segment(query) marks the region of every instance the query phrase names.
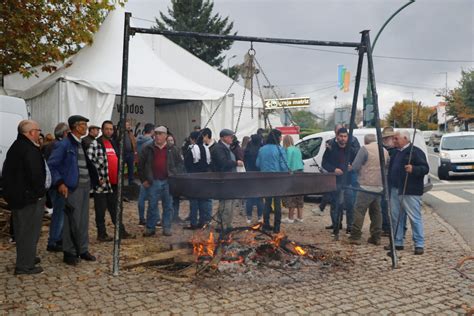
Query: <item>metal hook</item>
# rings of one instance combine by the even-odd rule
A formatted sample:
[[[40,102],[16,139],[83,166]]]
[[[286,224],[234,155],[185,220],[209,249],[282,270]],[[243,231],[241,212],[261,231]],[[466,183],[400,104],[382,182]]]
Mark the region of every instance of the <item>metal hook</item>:
[[[253,42],[251,42],[251,46],[249,50],[248,49],[248,54],[251,56],[255,56],[256,54],[256,52],[254,48],[253,47]]]

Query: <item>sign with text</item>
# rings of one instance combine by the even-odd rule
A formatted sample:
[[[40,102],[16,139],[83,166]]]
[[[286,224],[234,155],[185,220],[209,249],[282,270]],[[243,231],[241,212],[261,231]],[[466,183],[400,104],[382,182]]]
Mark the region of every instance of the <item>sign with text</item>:
[[[142,134],[143,128],[146,123],[151,123],[155,124],[155,100],[150,98],[132,97],[127,98],[126,112],[127,118],[131,123],[135,136]],[[112,116],[112,120],[116,125],[120,119],[120,96],[116,96]]]
[[[300,97],[298,98],[292,98],[270,99],[265,99],[265,108],[268,109],[281,109],[285,107],[290,108],[308,108],[310,105],[310,98],[308,97]]]

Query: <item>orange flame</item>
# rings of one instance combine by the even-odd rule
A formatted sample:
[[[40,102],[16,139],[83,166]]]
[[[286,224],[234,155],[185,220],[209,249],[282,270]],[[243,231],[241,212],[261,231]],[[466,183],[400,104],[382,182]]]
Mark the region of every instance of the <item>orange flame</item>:
[[[214,255],[215,250],[216,246],[213,233],[212,230],[207,238],[201,235],[202,236],[194,236],[192,241],[193,245],[193,252],[197,257],[204,256],[209,256],[213,257]]]
[[[281,232],[277,234],[273,237],[272,243],[278,247],[279,246],[281,241],[285,236],[285,234]]]
[[[295,246],[294,248],[298,255],[302,256],[306,255],[306,251],[300,246]]]

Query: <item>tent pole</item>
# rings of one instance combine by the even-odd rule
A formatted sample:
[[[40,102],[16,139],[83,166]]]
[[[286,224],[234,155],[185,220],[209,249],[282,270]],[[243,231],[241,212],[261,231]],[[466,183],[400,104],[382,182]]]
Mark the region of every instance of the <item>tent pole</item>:
[[[125,165],[123,157],[124,157],[124,144],[125,130],[126,112],[127,96],[128,74],[129,45],[130,33],[130,23],[131,13],[125,13],[124,30],[123,55],[122,66],[121,98],[120,99],[120,119],[118,128],[119,134],[119,149],[120,153],[118,158],[118,164],[120,167],[118,171],[117,202],[116,222],[114,234],[113,263],[113,276],[119,276],[119,262],[121,235],[120,233],[122,225],[123,203],[123,198],[124,170]],[[134,172],[130,170],[127,172]]]
[[[370,85],[372,89],[371,91],[372,95],[374,116],[379,156],[383,187],[383,192],[381,206],[387,210],[389,220],[390,232],[390,241],[392,265],[393,270],[398,267],[398,261],[397,254],[395,250],[393,228],[391,214],[391,207],[389,201],[388,181],[385,171],[385,162],[383,150],[383,140],[381,131],[378,101],[378,95],[377,95],[375,78],[373,62],[371,45],[369,33],[367,32],[364,36],[364,43],[366,47],[368,63],[368,76]]]

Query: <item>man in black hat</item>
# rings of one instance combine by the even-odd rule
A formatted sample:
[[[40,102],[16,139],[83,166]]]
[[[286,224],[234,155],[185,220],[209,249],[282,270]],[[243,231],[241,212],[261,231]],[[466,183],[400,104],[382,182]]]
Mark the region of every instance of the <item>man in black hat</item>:
[[[68,118],[68,124],[71,131],[66,138],[58,142],[48,160],[48,165],[51,171],[52,177],[52,183],[57,190],[66,200],[70,212],[67,213],[67,218],[64,223],[63,234],[63,243],[64,261],[66,264],[76,266],[79,262],[79,258],[88,261],[95,261],[96,259],[89,251],[89,240],[88,236],[89,218],[89,193],[92,181],[92,187],[96,186],[98,182],[98,176],[97,171],[86,155],[81,139],[87,132],[87,125],[88,119],[79,115],[74,115]]]

